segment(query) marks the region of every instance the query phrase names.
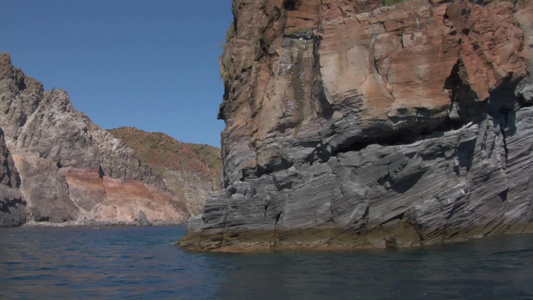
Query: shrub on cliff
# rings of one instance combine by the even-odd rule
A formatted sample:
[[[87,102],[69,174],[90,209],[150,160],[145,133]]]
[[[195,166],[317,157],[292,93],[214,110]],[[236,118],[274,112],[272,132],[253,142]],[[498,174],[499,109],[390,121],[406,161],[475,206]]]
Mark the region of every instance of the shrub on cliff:
[[[401,2],[405,2],[410,0],[382,0],[382,4],[386,6],[389,6],[397,4]]]

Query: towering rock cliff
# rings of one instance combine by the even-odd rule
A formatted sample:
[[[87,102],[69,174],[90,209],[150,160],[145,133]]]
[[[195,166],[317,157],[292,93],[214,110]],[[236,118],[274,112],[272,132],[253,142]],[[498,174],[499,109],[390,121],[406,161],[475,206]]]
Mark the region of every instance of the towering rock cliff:
[[[415,0],[384,7],[379,0],[233,0],[234,19],[221,60],[221,73],[226,87],[219,115],[227,123],[222,138],[225,189],[219,196],[208,198],[202,215],[189,221],[188,234],[179,244],[191,249],[227,251],[298,248],[348,249],[362,247],[395,247],[425,245],[498,234],[531,231],[533,214],[533,120],[532,93],[533,1],[443,1]]]
[[[131,224],[150,221],[156,223],[183,223],[189,215],[184,202],[169,193],[161,177],[148,166],[141,163],[124,142],[116,138],[90,121],[88,117],[73,108],[66,92],[62,90],[43,91],[43,85],[16,68],[11,64],[9,53],[5,52],[0,55],[0,125],[5,136],[5,143],[1,142],[3,171],[1,197],[9,199],[3,206],[2,213],[14,206],[17,213],[25,204],[29,223],[43,222],[81,224],[107,223]],[[6,222],[2,225],[16,225],[22,222]],[[17,194],[17,187],[22,195]]]

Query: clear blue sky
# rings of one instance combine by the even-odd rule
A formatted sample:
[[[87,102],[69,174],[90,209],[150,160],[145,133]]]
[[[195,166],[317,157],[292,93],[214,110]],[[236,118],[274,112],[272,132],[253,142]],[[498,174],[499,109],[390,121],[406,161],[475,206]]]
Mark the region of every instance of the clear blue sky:
[[[182,0],[0,0],[0,51],[8,51],[15,66],[43,83],[46,90],[57,87],[67,91],[75,108],[89,116],[93,122],[106,130],[123,126],[133,126],[143,130],[163,132],[181,141],[219,146],[224,122],[216,119],[219,105],[222,101],[223,85],[219,75],[218,61],[227,30],[231,23],[231,0],[186,1]]]

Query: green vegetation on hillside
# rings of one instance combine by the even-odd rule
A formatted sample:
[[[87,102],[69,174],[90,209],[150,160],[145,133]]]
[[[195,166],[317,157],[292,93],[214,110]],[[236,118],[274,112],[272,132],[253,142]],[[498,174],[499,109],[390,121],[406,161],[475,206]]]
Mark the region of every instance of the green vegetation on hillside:
[[[382,0],[382,4],[386,6],[389,6],[397,4],[401,2],[405,2],[410,0]]]
[[[157,132],[151,133],[129,127],[120,127],[122,128],[108,130],[113,136],[122,140],[133,150],[141,161],[152,166],[152,168],[162,176],[165,182],[175,195],[186,201],[192,214],[197,214],[202,211],[204,202],[208,195],[220,188],[220,179],[222,175],[222,162],[220,149],[212,146],[199,144],[183,143],[165,134]]]
[[[137,157],[142,161],[151,165],[157,170],[165,169],[176,170],[186,170],[197,174],[203,177],[211,177],[213,172],[220,172],[222,166],[222,162],[219,148],[206,145],[186,143],[182,143],[167,135],[159,132],[150,133],[130,127],[120,127],[122,128],[108,130],[112,135],[126,142],[127,145],[136,152]]]

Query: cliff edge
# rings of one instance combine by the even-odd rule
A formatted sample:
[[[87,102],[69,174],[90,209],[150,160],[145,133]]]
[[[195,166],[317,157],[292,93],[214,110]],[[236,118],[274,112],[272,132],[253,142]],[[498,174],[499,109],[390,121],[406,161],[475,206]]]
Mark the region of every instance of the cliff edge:
[[[246,251],[276,249],[347,249],[377,247],[405,247],[435,244],[499,234],[532,231],[533,205],[533,58],[533,1],[441,1],[413,0],[386,7],[376,0],[356,1],[327,0],[233,0],[234,19],[220,63],[226,91],[219,115],[227,123],[222,135],[224,189],[221,194],[207,199],[203,214],[188,221],[187,236],[178,243],[189,250]]]

